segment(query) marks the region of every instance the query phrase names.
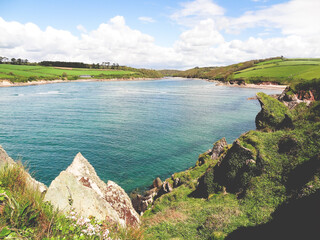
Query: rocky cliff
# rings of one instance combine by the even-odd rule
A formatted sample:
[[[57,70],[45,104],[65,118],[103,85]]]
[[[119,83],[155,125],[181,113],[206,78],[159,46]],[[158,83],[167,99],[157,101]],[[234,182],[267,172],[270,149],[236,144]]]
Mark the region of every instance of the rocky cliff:
[[[54,206],[63,211],[66,212],[73,210],[82,216],[85,217],[93,216],[100,220],[106,220],[114,223],[118,223],[124,226],[128,225],[133,226],[139,225],[140,221],[139,216],[133,208],[130,199],[123,189],[115,183],[111,181],[105,183],[99,178],[91,164],[78,152],[71,165],[66,170],[61,172],[59,176],[51,183],[45,196],[45,200],[51,202]]]
[[[315,222],[319,222],[315,213],[319,213],[320,169],[320,103],[309,98],[302,100],[298,98],[280,100],[259,92],[257,96],[261,105],[261,110],[256,119],[256,129],[243,134],[229,146],[222,140],[218,141],[214,148],[200,155],[195,167],[189,169],[183,172],[174,174],[174,179],[179,178],[180,185],[168,193],[159,197],[143,215],[144,223],[147,227],[148,236],[160,236],[165,232],[166,238],[210,239],[240,239],[269,239],[312,239],[312,235],[318,231]]]

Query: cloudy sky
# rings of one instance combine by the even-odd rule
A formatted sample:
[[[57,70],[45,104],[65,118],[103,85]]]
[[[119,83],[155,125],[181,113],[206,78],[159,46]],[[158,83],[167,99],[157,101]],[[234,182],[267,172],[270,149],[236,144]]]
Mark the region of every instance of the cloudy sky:
[[[185,0],[93,0],[89,1],[75,0],[0,0],[0,56],[21,58],[33,61],[49,60],[78,61],[90,63],[95,63],[107,61],[135,67],[144,67],[158,69],[168,68],[173,69],[185,69],[197,66],[216,66],[225,65],[247,60],[277,56],[294,57],[320,57],[320,0]]]

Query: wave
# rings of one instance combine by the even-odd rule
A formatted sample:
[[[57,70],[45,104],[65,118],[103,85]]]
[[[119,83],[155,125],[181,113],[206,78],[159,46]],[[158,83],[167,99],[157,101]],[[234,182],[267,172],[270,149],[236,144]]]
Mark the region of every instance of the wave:
[[[64,94],[58,91],[49,91],[47,92],[41,92],[36,94],[43,95],[55,95]]]

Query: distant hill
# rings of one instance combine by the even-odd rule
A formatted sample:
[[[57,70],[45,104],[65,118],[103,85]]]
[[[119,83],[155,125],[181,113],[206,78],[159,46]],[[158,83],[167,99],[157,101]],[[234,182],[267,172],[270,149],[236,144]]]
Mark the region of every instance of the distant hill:
[[[253,60],[231,65],[223,67],[213,67],[195,68],[180,72],[174,75],[175,76],[191,78],[199,78],[222,81],[237,81],[251,83],[271,82],[279,84],[284,84],[297,83],[301,80],[310,80],[320,78],[320,59],[288,59],[280,57],[279,57],[265,59]]]

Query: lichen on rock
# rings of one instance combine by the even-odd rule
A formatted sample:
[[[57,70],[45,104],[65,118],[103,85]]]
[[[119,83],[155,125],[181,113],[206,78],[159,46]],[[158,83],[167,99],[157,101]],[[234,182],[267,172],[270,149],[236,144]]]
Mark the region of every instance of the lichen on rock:
[[[140,222],[139,216],[134,210],[130,199],[123,189],[114,182],[110,181],[107,184],[100,179],[96,173],[92,165],[83,157],[81,153],[78,153],[71,164],[66,170],[61,172],[59,176],[51,183],[45,197],[45,201],[50,201],[54,206],[65,212],[69,211],[71,208],[84,217],[93,216],[100,220],[107,220],[111,222],[118,223],[123,226],[131,225],[136,227]]]

